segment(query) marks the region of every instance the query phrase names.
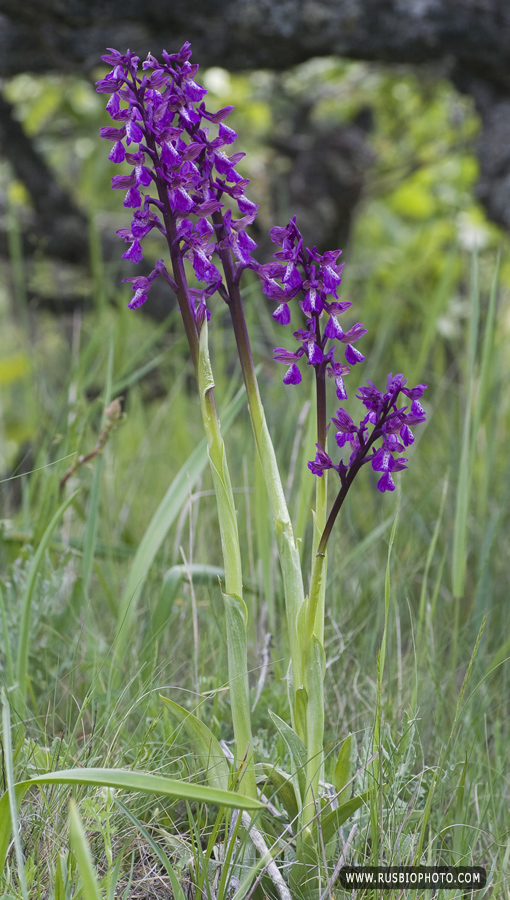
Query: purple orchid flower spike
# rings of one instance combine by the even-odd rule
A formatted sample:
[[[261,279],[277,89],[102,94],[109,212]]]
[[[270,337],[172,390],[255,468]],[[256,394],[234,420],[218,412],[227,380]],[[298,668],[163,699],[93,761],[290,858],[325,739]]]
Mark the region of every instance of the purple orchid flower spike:
[[[272,315],[279,324],[287,325],[291,322],[290,302],[300,294],[299,305],[305,317],[305,325],[292,334],[300,346],[284,379],[285,384],[298,384],[301,380],[296,371],[298,358],[305,357],[309,365],[315,367],[318,378],[323,378],[325,374],[335,379],[338,399],[343,399],[347,396],[343,379],[350,371],[350,367],[364,360],[363,354],[352,345],[367,332],[362,323],[358,323],[347,332],[343,330],[337,317],[353,305],[348,301],[340,302],[337,293],[344,264],[337,261],[342,251],[328,251],[321,255],[315,246],[310,250],[303,247],[303,240],[294,216],[286,227],[274,227],[270,232],[272,240],[282,249],[275,253],[273,262],[259,266],[258,273],[261,278],[265,295],[278,304]],[[276,347],[274,360],[284,362],[290,361],[291,352]],[[335,353],[341,343],[345,348],[345,364],[335,361]],[[321,321],[325,313],[328,317],[325,326],[321,328]]]
[[[161,232],[180,256],[189,259],[198,282],[205,284],[198,303],[192,300],[187,304],[196,328],[203,320],[206,301],[217,290],[221,291],[223,278],[213,259],[226,250],[234,256],[237,280],[244,268],[257,266],[250,255],[257,245],[245,231],[257,215],[258,206],[245,196],[248,183],[235,169],[244,153],[228,154],[227,148],[238,136],[224,121],[234,107],[226,107],[213,114],[207,110],[204,101],[206,90],[195,81],[198,65],[190,63],[191,50],[187,41],[176,54],[163,53],[161,62],[150,53],[140,67],[140,59],[129,51],[125,55],[111,49],[102,59],[113,67],[111,72],[96,84],[97,91],[112,94],[106,108],[117,126],[101,128],[101,136],[114,143],[109,158],[116,163],[129,163],[132,172],[112,177],[112,187],[126,191],[123,206],[134,210],[131,227],[119,230],[118,235],[130,245],[122,257],[136,263],[143,259],[142,241],[154,228]],[[145,302],[155,277],[160,273],[155,269],[146,281],[131,278],[134,294],[129,306],[136,309]]]

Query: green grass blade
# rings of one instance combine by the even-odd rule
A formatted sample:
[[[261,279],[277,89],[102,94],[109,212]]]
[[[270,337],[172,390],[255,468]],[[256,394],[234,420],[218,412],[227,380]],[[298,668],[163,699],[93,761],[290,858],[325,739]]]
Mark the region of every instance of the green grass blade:
[[[225,578],[225,570],[221,567],[204,564],[191,563],[187,565],[174,565],[165,574],[162,587],[155,605],[142,654],[145,659],[152,647],[153,642],[161,638],[163,632],[168,624],[173,604],[183,583],[188,583],[190,578],[194,586],[202,584],[219,587],[219,582]]]
[[[69,833],[70,843],[76,859],[82,885],[85,900],[103,900],[97,879],[89,847],[83,826],[75,803],[71,798],[69,806]]]
[[[115,651],[117,659],[122,659],[128,637],[130,635],[136,611],[137,602],[151,566],[169,530],[187,499],[191,488],[193,488],[208,462],[207,443],[205,438],[193,452],[175,477],[158,507],[140,543],[132,563],[121,601],[118,620]],[[222,417],[222,431],[226,432],[245,403],[245,394],[242,388],[229,405]]]
[[[332,839],[338,830],[362,805],[368,801],[372,791],[367,791],[362,794],[354,797],[339,806],[339,808],[321,816],[321,825],[323,840],[325,844]]]
[[[89,497],[86,526],[84,539],[82,569],[83,595],[87,599],[95,552],[97,536],[101,474],[104,457],[100,454],[95,468]],[[113,337],[110,341],[104,397],[104,406],[101,427],[106,425],[105,411],[111,400],[113,369],[113,356],[114,350]]]
[[[481,356],[478,390],[474,419],[473,438],[475,439],[482,416],[487,403],[492,370],[494,365],[494,341],[496,321],[496,307],[500,260],[498,255],[490,291],[489,303],[485,325]]]
[[[9,636],[6,610],[2,588],[0,584],[0,616],[2,627],[4,642],[5,662],[9,687],[14,684],[15,675]]]
[[[456,500],[452,562],[452,585],[454,597],[459,598],[463,596],[465,588],[467,547],[467,531],[473,455],[472,428],[472,406],[479,319],[479,301],[478,272],[476,255],[473,255],[471,294],[471,309],[467,351],[467,363],[466,382],[469,386],[465,409]],[[457,633],[455,629],[453,637],[454,649],[456,650]]]
[[[132,823],[151,848],[163,866],[168,875],[175,900],[185,900],[187,899],[167,856],[138,818],[129,809],[123,802],[115,798],[115,802],[117,806]]]
[[[428,588],[428,577],[431,564],[436,548],[441,526],[449,484],[449,480],[447,476],[444,481],[439,512],[433,534],[427,553],[420,596],[417,633],[418,637],[418,643],[421,644],[422,635],[425,619],[425,612]]]
[[[352,736],[350,733],[344,740],[340,749],[337,761],[335,765],[333,781],[336,790],[338,794],[338,801],[340,805],[348,799],[346,795],[347,794],[346,785],[350,782],[352,767]]]
[[[2,723],[3,745],[3,758],[7,791],[4,798],[7,794],[8,806],[14,839],[14,845],[19,881],[23,900],[28,900],[28,892],[25,871],[25,867],[18,825],[18,808],[14,786],[13,760],[11,727],[9,706],[4,688],[1,692],[2,702]],[[0,875],[4,867],[0,866]]]
[[[229,782],[229,767],[222,749],[218,741],[208,727],[194,715],[181,707],[170,699],[160,695],[161,699],[169,711],[182,725],[192,743],[195,752],[199,759],[200,765],[206,774],[210,786],[227,791]]]
[[[385,575],[385,593],[384,626],[380,649],[377,655],[377,680],[376,703],[374,722],[374,749],[377,754],[373,763],[372,769],[375,787],[379,786],[380,774],[380,751],[382,716],[382,685],[385,663],[387,645],[389,613],[391,594],[391,556],[399,518],[401,498],[400,489],[398,490],[397,507],[389,542]],[[378,808],[381,797],[380,792],[374,791],[371,800],[370,808],[371,828],[374,860],[378,858]],[[379,789],[382,791],[382,784]]]
[[[20,714],[26,705],[28,669],[30,622],[30,615],[36,580],[46,551],[54,531],[66,509],[70,506],[79,492],[79,488],[60,505],[46,529],[32,560],[28,576],[22,610],[19,636],[16,674],[18,683],[17,690],[17,699],[20,703]]]
[[[305,744],[292,728],[276,714],[271,711],[268,712],[272,720],[288,748],[294,768],[292,775],[292,780],[296,797],[299,798],[300,807],[302,806],[306,793],[306,780],[307,750]]]

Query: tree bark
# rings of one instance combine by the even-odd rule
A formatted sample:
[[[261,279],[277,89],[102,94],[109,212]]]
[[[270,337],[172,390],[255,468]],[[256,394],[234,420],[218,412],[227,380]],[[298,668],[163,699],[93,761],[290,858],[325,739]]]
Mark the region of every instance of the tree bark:
[[[358,59],[408,63],[442,61],[448,66],[456,61],[483,77],[510,85],[510,6],[506,0],[169,0],[46,0],[0,0],[0,13],[4,18],[0,28],[0,75],[7,76],[23,71],[87,70],[93,67],[107,44],[123,50],[128,46],[140,54],[178,47],[186,40],[192,41],[195,57],[204,66],[220,65],[230,69],[262,68],[285,69],[313,56],[334,55]]]

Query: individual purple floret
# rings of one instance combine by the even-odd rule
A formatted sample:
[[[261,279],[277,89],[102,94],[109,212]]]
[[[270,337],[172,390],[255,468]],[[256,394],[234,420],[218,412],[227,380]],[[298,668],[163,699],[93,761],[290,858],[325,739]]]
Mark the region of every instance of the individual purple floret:
[[[341,327],[337,316],[352,306],[349,301],[339,302],[337,293],[344,263],[337,263],[341,250],[329,251],[321,255],[315,246],[312,250],[303,247],[303,240],[294,216],[286,227],[274,227],[270,232],[272,240],[283,249],[274,254],[274,262],[259,266],[258,273],[262,280],[264,293],[278,305],[272,315],[281,325],[288,325],[291,318],[289,304],[294,297],[300,296],[299,304],[305,316],[305,326],[293,333],[300,347],[295,351],[288,351],[283,348],[275,348],[274,360],[290,364],[284,379],[285,384],[297,384],[302,380],[297,364],[302,357],[306,358],[308,364],[314,367],[319,378],[325,374],[334,379],[338,399],[346,399],[347,395],[343,378],[350,372],[350,366],[364,360],[364,355],[352,345],[367,332],[362,323],[358,323],[346,332]],[[335,352],[339,344],[344,344],[346,364],[335,361]],[[323,329],[320,322],[325,313],[328,318]]]
[[[150,53],[139,70],[140,59],[129,51],[125,55],[111,49],[102,59],[113,67],[111,72],[96,84],[97,91],[112,94],[106,107],[118,127],[101,128],[101,136],[114,143],[109,158],[116,163],[127,162],[131,167],[130,174],[115,175],[112,181],[112,188],[126,190],[124,206],[134,210],[131,227],[122,229],[117,233],[130,245],[123,257],[137,263],[143,258],[142,240],[155,228],[165,235],[172,247],[191,261],[197,280],[206,286],[190,306],[195,317],[203,320],[205,302],[215,291],[222,288],[222,276],[212,259],[226,249],[233,254],[237,280],[245,267],[257,267],[250,256],[256,245],[245,230],[257,216],[257,206],[244,195],[248,182],[235,169],[244,153],[227,154],[226,149],[238,136],[224,121],[234,107],[226,107],[215,113],[208,112],[203,101],[206,90],[194,81],[199,66],[190,63],[191,46],[187,41],[176,54],[163,53],[161,62]],[[132,279],[134,294],[129,306],[136,309],[145,302],[154,278],[160,273],[156,268],[147,279]],[[236,206],[240,217],[234,217]],[[213,216],[214,226],[207,220]]]
[[[425,422],[426,415],[419,401],[427,386],[423,384],[407,389],[403,376],[389,374],[385,393],[380,391],[369,381],[368,386],[360,387],[357,396],[368,411],[357,427],[350,416],[342,407],[331,420],[336,429],[335,439],[340,450],[348,445],[351,451],[348,463],[341,461],[337,466],[319,444],[316,457],[308,466],[313,473],[321,477],[325,470],[334,468],[339,474],[342,486],[347,489],[362,465],[370,462],[374,471],[382,473],[377,485],[380,492],[393,491],[395,487],[392,474],[407,468],[407,458],[398,455],[415,441],[410,426]],[[411,405],[398,407],[397,402],[401,393],[411,400]],[[374,446],[379,439],[381,443],[378,449]]]

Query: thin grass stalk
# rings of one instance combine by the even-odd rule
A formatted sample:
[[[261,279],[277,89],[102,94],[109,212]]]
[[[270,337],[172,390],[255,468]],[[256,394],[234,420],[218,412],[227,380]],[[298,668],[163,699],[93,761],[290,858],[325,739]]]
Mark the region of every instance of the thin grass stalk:
[[[2,627],[4,643],[5,663],[9,687],[13,686],[15,678],[14,669],[14,665],[10,643],[7,616],[2,588],[0,583],[0,618]]]
[[[47,549],[54,531],[64,513],[74,500],[79,492],[79,488],[63,502],[53,516],[44,533],[30,565],[23,601],[19,633],[16,672],[17,684],[16,699],[19,704],[18,714],[22,716],[26,707],[28,686],[28,669],[30,634],[32,601],[34,596],[36,581]]]
[[[84,896],[87,900],[102,900],[102,895],[97,878],[85,832],[75,801],[71,799],[69,806],[69,834],[71,846],[76,859]]]
[[[385,575],[385,589],[384,626],[380,649],[377,655],[377,686],[373,744],[377,755],[374,760],[372,770],[375,787],[379,787],[379,793],[374,793],[370,806],[372,847],[373,859],[377,865],[378,860],[379,824],[380,807],[382,803],[381,763],[379,754],[381,750],[382,718],[382,683],[384,671],[387,646],[390,603],[391,595],[391,556],[397,528],[400,510],[401,495],[399,490],[394,521],[389,542]]]
[[[14,840],[14,847],[20,887],[23,900],[29,900],[26,878],[25,865],[19,832],[18,817],[18,807],[14,784],[12,737],[10,715],[10,709],[5,689],[1,688],[2,712],[3,757],[10,816]],[[0,874],[4,868],[0,866]]]
[[[449,480],[447,476],[444,481],[440,507],[433,534],[428,548],[420,595],[417,634],[417,643],[420,648],[423,644],[423,630],[425,623],[425,613],[428,590],[428,579],[430,568],[436,548],[441,526],[449,484]]]
[[[87,512],[87,518],[83,546],[82,579],[84,600],[87,603],[89,589],[96,547],[99,516],[100,487],[103,462],[103,455],[99,454],[92,481]],[[111,337],[108,357],[103,412],[101,424],[101,429],[105,427],[107,421],[105,412],[110,404],[113,374],[113,356],[114,350],[113,339]]]
[[[479,292],[477,256],[473,254],[471,280],[471,309],[468,344],[466,380],[468,387],[464,418],[456,501],[452,562],[452,586],[457,608],[457,621],[459,610],[459,599],[464,595],[466,578],[467,528],[473,464],[472,414],[479,317]],[[456,654],[458,627],[455,627],[453,637],[453,648]]]

